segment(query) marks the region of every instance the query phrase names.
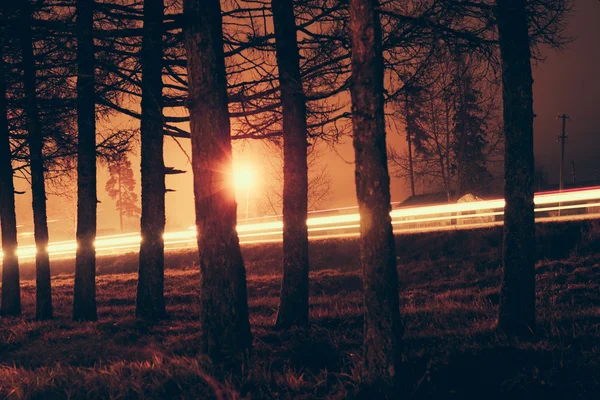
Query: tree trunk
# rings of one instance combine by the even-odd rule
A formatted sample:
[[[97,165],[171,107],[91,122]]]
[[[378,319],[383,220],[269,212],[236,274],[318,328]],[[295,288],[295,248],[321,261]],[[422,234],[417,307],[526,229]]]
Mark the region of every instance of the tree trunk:
[[[307,325],[309,316],[309,282],[307,214],[308,210],[307,124],[306,119],[306,104],[300,72],[299,57],[295,19],[292,0],[272,0],[272,7],[277,60],[281,95],[283,123],[284,155],[283,220],[283,276],[279,308],[275,325],[286,328],[295,325]]]
[[[44,144],[43,134],[40,123],[36,95],[36,70],[31,30],[32,18],[29,2],[23,0],[21,10],[22,24],[21,28],[22,32],[21,39],[24,103],[30,159],[33,216],[34,220],[34,236],[37,250],[36,255],[36,318],[40,320],[51,319],[53,314],[51,292],[50,266],[48,250],[48,229],[47,222],[43,148]]]
[[[118,183],[118,194],[119,210],[119,214],[120,232],[122,233],[124,232],[123,215],[123,206],[122,191],[121,170],[121,162],[119,161],[117,165]]]
[[[94,244],[96,236],[97,212],[96,173],[96,160],[95,91],[93,24],[93,0],[77,0],[77,41],[77,114],[78,136],[78,183],[77,228],[76,236],[77,240],[76,263],[73,308],[73,319],[77,321],[97,321],[96,292],[95,276],[96,272],[96,254]]]
[[[409,175],[411,191],[411,195],[415,197],[415,185],[413,164],[412,143],[412,118],[410,115],[410,103],[408,87],[405,93],[406,117],[406,134],[408,151],[409,171]]]
[[[352,70],[353,84],[351,89],[352,105],[353,140],[356,168],[355,177],[360,216],[360,242],[365,304],[364,361],[369,381],[388,381],[396,376],[400,360],[402,325],[399,308],[398,281],[394,240],[390,215],[390,195],[386,148],[383,88],[383,64],[380,19],[376,10],[379,6],[377,0],[350,0],[350,32],[352,44]]]
[[[165,317],[164,280],[164,241],[163,237],[165,225],[165,173],[163,156],[162,73],[162,22],[164,11],[164,0],[145,0],[144,5],[144,24],[141,57],[142,78],[141,123],[141,181],[142,193],[141,204],[141,233],[142,239],[139,258],[139,275],[136,305],[136,315],[144,319],[155,320]]]
[[[245,355],[251,346],[251,336],[248,313],[245,270],[236,229],[236,206],[232,178],[232,155],[222,31],[222,20],[219,0],[184,0],[184,13],[187,23],[185,31],[185,45],[187,54],[189,87],[188,107],[190,114],[196,219],[201,276],[200,305],[200,334],[201,352],[208,355],[214,362],[237,362],[238,357]]]
[[[3,54],[4,44],[4,36],[0,36],[0,222],[2,234],[3,269],[2,280],[2,300],[0,314],[6,316],[19,316],[21,312],[21,306],[19,272],[19,266],[17,252],[17,227],[15,209],[14,188],[11,150],[10,146],[7,110],[5,70]]]
[[[501,290],[498,325],[499,329],[511,336],[529,336],[535,331],[535,234],[533,188],[534,160],[533,143],[533,112],[532,75],[528,34],[528,25],[525,10],[525,2],[521,0],[497,0],[497,16],[502,67],[505,146],[505,197],[503,262],[504,274]]]

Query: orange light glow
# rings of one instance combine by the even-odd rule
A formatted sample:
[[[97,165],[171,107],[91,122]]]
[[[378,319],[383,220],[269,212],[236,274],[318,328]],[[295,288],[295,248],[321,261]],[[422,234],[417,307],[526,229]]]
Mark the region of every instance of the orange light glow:
[[[390,215],[395,232],[408,232],[470,228],[497,225],[502,221],[476,222],[469,223],[469,220],[502,216],[505,203],[503,199],[491,200],[466,203],[446,204],[432,206],[394,209]],[[324,217],[323,212],[312,212],[306,222],[311,239],[317,239],[358,236],[360,217],[356,207],[326,211],[342,211],[347,213]],[[559,192],[537,193],[535,197],[536,213],[563,210],[583,209],[600,206],[600,187],[589,188]],[[241,243],[281,242],[283,223],[280,216],[273,222],[273,217],[252,219],[236,226]],[[96,251],[99,255],[114,254],[121,254],[138,250],[142,238],[138,233],[98,237],[95,242]],[[167,232],[163,235],[166,250],[195,248],[197,235],[195,226],[187,230],[179,232]],[[75,241],[49,243],[48,252],[53,259],[73,257],[77,249],[77,245]],[[246,169],[236,173],[236,186],[249,187],[253,181],[253,173]],[[34,259],[36,254],[36,246],[19,246],[17,254],[20,259]],[[598,215],[588,214],[585,215],[537,218],[538,221],[577,219],[598,217]],[[443,222],[449,220],[465,221],[462,225],[445,225],[415,227],[411,225],[437,222]],[[411,224],[410,229],[402,227]]]

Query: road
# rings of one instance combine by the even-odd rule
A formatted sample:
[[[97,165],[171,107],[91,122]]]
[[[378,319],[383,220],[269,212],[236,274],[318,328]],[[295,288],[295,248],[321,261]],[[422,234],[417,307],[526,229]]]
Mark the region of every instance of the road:
[[[466,229],[498,225],[502,224],[504,203],[503,199],[480,201],[406,208],[397,208],[398,204],[392,204],[391,219],[395,233],[408,233],[439,230]],[[536,221],[541,222],[600,218],[600,186],[557,192],[544,192],[535,195]],[[358,236],[360,220],[357,207],[324,210],[310,213],[307,222],[310,240]],[[281,216],[244,220],[236,226],[241,244],[256,243],[277,242],[282,240],[282,224]],[[95,244],[98,255],[120,254],[138,251],[141,239],[140,234],[131,233],[126,234],[98,237]],[[187,230],[175,232],[165,232],[164,237],[166,251],[196,248],[196,227],[191,227]],[[47,248],[52,259],[74,258],[77,244],[74,240],[62,242],[51,242]],[[19,247],[18,254],[21,261],[35,259],[36,249],[34,245]]]

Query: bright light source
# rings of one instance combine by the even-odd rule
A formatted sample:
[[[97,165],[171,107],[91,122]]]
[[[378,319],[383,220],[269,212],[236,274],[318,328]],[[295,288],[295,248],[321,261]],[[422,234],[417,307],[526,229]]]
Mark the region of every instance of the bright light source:
[[[234,173],[234,184],[236,189],[248,188],[252,186],[254,179],[254,174],[252,169],[247,167],[243,167],[235,170]]]

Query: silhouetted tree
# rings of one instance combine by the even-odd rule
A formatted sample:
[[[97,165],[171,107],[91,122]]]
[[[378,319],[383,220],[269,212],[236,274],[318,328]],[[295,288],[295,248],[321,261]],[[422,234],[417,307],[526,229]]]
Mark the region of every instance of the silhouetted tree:
[[[200,339],[201,351],[218,363],[234,359],[249,351],[251,344],[251,335],[249,322],[245,270],[236,229],[236,206],[232,178],[232,154],[223,43],[222,19],[219,0],[184,0],[185,43],[189,84],[189,98],[187,104],[190,114],[196,219],[201,276],[200,301]]]
[[[164,281],[164,241],[163,237],[165,226],[165,169],[163,157],[162,70],[163,60],[162,51],[164,0],[145,0],[144,5],[144,22],[141,53],[141,76],[142,82],[141,105],[141,233],[142,240],[139,257],[139,273],[136,303],[136,316],[146,319],[159,319],[165,316]]]
[[[97,318],[95,277],[96,273],[96,255],[94,243],[96,236],[97,212],[96,145],[95,83],[95,54],[93,34],[94,26],[94,0],[78,0],[76,6],[77,72],[77,116],[78,140],[77,185],[78,189],[77,204],[77,243],[73,309],[73,319],[77,321],[95,321]]]
[[[53,313],[51,293],[50,265],[48,250],[48,231],[46,205],[46,195],[44,171],[44,157],[43,153],[44,139],[37,102],[36,86],[36,69],[32,36],[32,11],[29,1],[22,1],[20,11],[20,41],[22,61],[24,104],[24,109],[26,116],[27,137],[30,156],[31,182],[34,223],[34,236],[37,250],[36,255],[36,319],[42,320],[52,318]]]
[[[289,327],[293,325],[304,325],[308,323],[309,311],[309,281],[307,213],[308,203],[307,130],[306,121],[306,102],[302,84],[293,0],[271,0],[275,35],[276,55],[279,74],[280,92],[282,107],[283,129],[284,184],[283,189],[283,276],[279,308],[275,325],[281,327]]]
[[[122,153],[114,157],[108,164],[108,168],[110,176],[106,183],[105,189],[110,197],[116,201],[116,207],[119,212],[120,228],[122,233],[124,230],[124,217],[133,218],[139,217],[140,213],[140,209],[138,205],[138,198],[135,192],[135,180],[130,161],[126,154]]]
[[[452,192],[458,197],[466,193],[486,193],[494,178],[487,167],[496,162],[502,140],[498,113],[495,74],[487,69],[481,60],[469,60],[467,55],[453,56],[440,52],[440,59],[424,71],[419,80],[420,85],[413,88],[403,101],[398,111],[408,131],[410,125],[411,143],[414,147],[412,154],[412,169],[417,180],[427,185],[437,186],[446,192],[450,201]],[[396,176],[401,177],[410,176],[411,166],[410,158],[397,153],[394,149],[390,149],[389,157]]]
[[[7,17],[5,8],[0,6],[0,17],[2,21],[0,28],[0,226],[2,234],[3,269],[2,278],[2,300],[0,314],[7,316],[19,316],[21,312],[20,283],[19,276],[19,265],[17,253],[17,228],[15,208],[13,173],[9,125],[7,115],[7,99],[6,80],[4,56],[5,36],[8,30],[6,22]]]
[[[489,132],[487,120],[492,118],[489,113],[484,112],[483,108],[486,104],[486,100],[482,94],[474,85],[472,72],[467,69],[459,78],[457,84],[454,119],[453,135],[455,139],[453,148],[454,158],[456,162],[457,172],[456,197],[459,197],[467,193],[474,193],[481,194],[485,193],[491,182],[492,176],[487,167],[488,155],[486,149],[490,142],[488,138],[494,135]]]
[[[496,10],[502,70],[502,85],[504,116],[505,154],[505,197],[503,262],[504,274],[501,289],[498,324],[498,328],[510,336],[531,335],[535,330],[535,230],[533,192],[534,162],[533,139],[533,104],[531,58],[528,36],[528,23],[526,11],[526,2],[522,0],[496,0]]]
[[[400,317],[395,247],[390,216],[390,196],[387,163],[384,112],[384,100],[382,40],[377,0],[350,0],[350,33],[352,45],[352,75],[353,83],[351,87],[352,105],[353,138],[356,168],[355,177],[360,216],[360,244],[365,302],[364,361],[369,381],[388,381],[396,376],[399,367],[402,326]]]

